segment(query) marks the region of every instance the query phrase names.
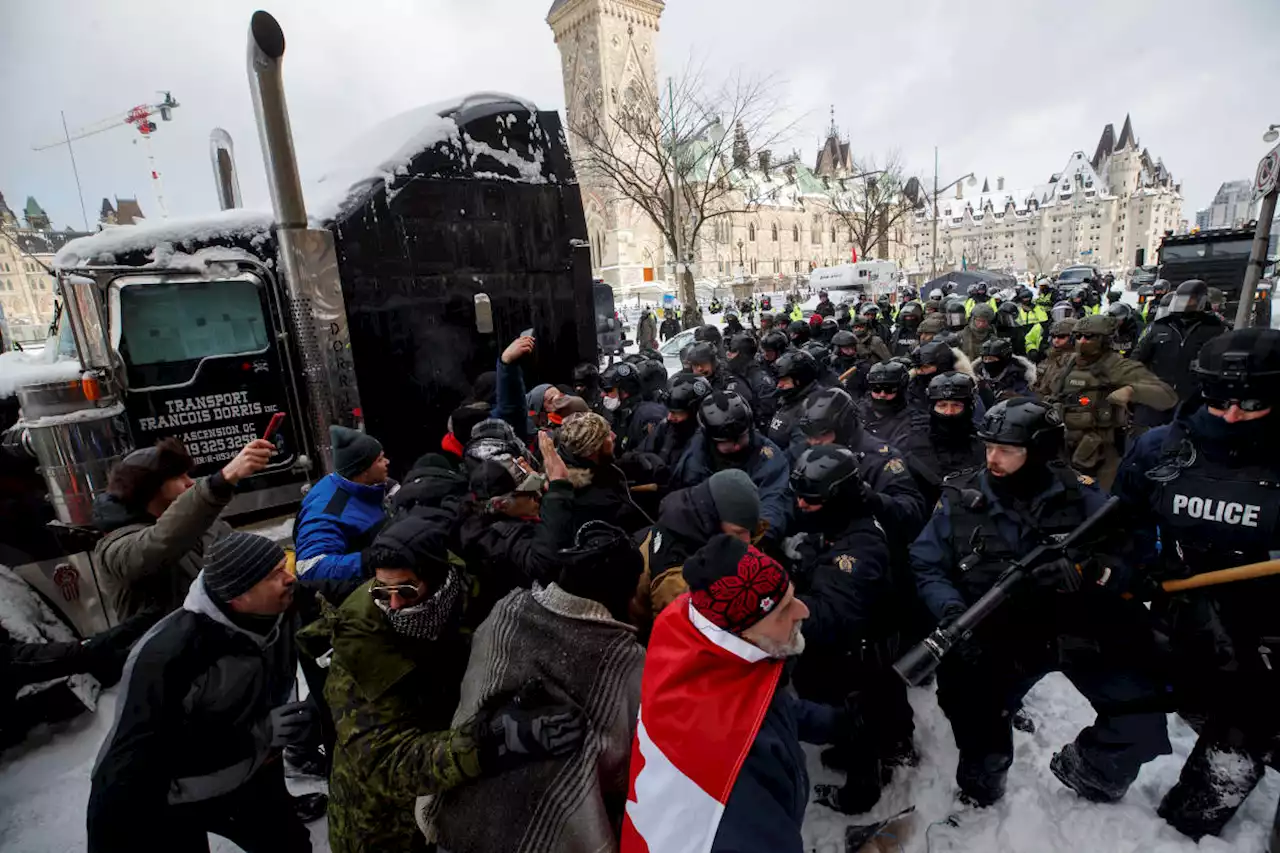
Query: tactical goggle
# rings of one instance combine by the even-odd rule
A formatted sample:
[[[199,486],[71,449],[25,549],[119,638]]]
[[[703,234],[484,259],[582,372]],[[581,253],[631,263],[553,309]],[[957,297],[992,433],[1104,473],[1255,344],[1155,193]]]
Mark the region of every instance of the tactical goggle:
[[[421,585],[409,584],[388,585],[374,584],[369,589],[371,597],[376,601],[389,602],[394,594],[407,602],[415,601],[423,595],[424,591]]]
[[[1244,412],[1253,413],[1266,410],[1273,406],[1273,402],[1269,400],[1255,399],[1219,398],[1204,396],[1205,401],[1208,407],[1225,411],[1233,406],[1237,406]]]

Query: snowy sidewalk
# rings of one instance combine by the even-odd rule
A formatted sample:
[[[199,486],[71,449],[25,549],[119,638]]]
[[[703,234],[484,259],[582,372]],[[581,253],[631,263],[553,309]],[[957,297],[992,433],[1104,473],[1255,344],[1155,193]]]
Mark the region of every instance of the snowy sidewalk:
[[[851,819],[820,806],[810,806],[805,827],[806,852],[843,853],[844,826],[862,824],[914,804],[917,814],[892,829],[897,839],[877,839],[881,853],[917,853],[1208,853],[1264,853],[1280,785],[1272,771],[1248,800],[1221,839],[1205,839],[1199,846],[1179,834],[1154,815],[1159,800],[1174,781],[1194,741],[1194,733],[1174,717],[1169,725],[1175,753],[1148,764],[1122,803],[1106,807],[1087,803],[1060,785],[1047,768],[1051,754],[1093,719],[1092,710],[1065,678],[1055,674],[1045,679],[1028,696],[1024,706],[1039,728],[1034,736],[1015,731],[1015,757],[1004,802],[989,810],[958,809],[954,799],[955,749],[948,724],[938,708],[931,689],[912,691],[922,763],[918,768],[898,772],[873,814]],[[84,715],[72,723],[33,734],[24,744],[0,754],[0,851],[19,853],[81,853],[85,850],[84,819],[91,770],[101,741],[111,726],[116,696],[114,690],[104,693],[96,716]],[[819,767],[817,748],[808,747],[812,782],[840,782],[842,777]],[[327,830],[323,820],[311,825],[315,853],[328,853]],[[238,847],[214,837],[210,848],[217,853],[230,853]],[[320,783],[289,782],[298,791],[319,789]],[[957,826],[941,823],[955,812]]]

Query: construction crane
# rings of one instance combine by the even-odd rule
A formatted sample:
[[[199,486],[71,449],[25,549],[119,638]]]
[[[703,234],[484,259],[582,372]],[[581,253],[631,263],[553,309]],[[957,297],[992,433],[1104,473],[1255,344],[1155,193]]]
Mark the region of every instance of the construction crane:
[[[161,216],[168,217],[164,204],[162,186],[151,143],[151,134],[157,130],[157,125],[152,119],[158,115],[163,122],[172,120],[173,110],[180,106],[169,91],[161,91],[162,98],[158,103],[137,105],[124,112],[71,132],[67,130],[64,116],[64,137],[55,141],[32,147],[35,152],[65,146],[70,150],[71,142],[124,126],[133,126],[145,141],[152,182]],[[74,169],[74,154],[72,160]]]

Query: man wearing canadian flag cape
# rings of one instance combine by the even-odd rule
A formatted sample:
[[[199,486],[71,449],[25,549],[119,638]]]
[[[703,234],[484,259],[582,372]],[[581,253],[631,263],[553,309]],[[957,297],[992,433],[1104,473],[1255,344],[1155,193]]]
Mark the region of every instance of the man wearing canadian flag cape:
[[[801,823],[808,798],[808,779],[800,741],[827,742],[832,723],[831,712],[791,696],[783,687],[784,659],[804,650],[801,623],[809,614],[782,566],[743,541],[724,534],[715,536],[683,566],[690,591],[665,608],[654,625],[643,676],[639,719],[631,758],[629,791],[622,836],[622,853],[703,853],[719,851],[802,851]]]

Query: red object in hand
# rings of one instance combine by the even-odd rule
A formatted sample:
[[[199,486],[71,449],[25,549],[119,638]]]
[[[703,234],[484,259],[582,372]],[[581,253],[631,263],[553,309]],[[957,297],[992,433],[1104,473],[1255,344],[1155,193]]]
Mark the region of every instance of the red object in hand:
[[[273,415],[266,428],[263,435],[263,439],[268,440],[272,439],[286,415],[286,412],[278,412]]]

